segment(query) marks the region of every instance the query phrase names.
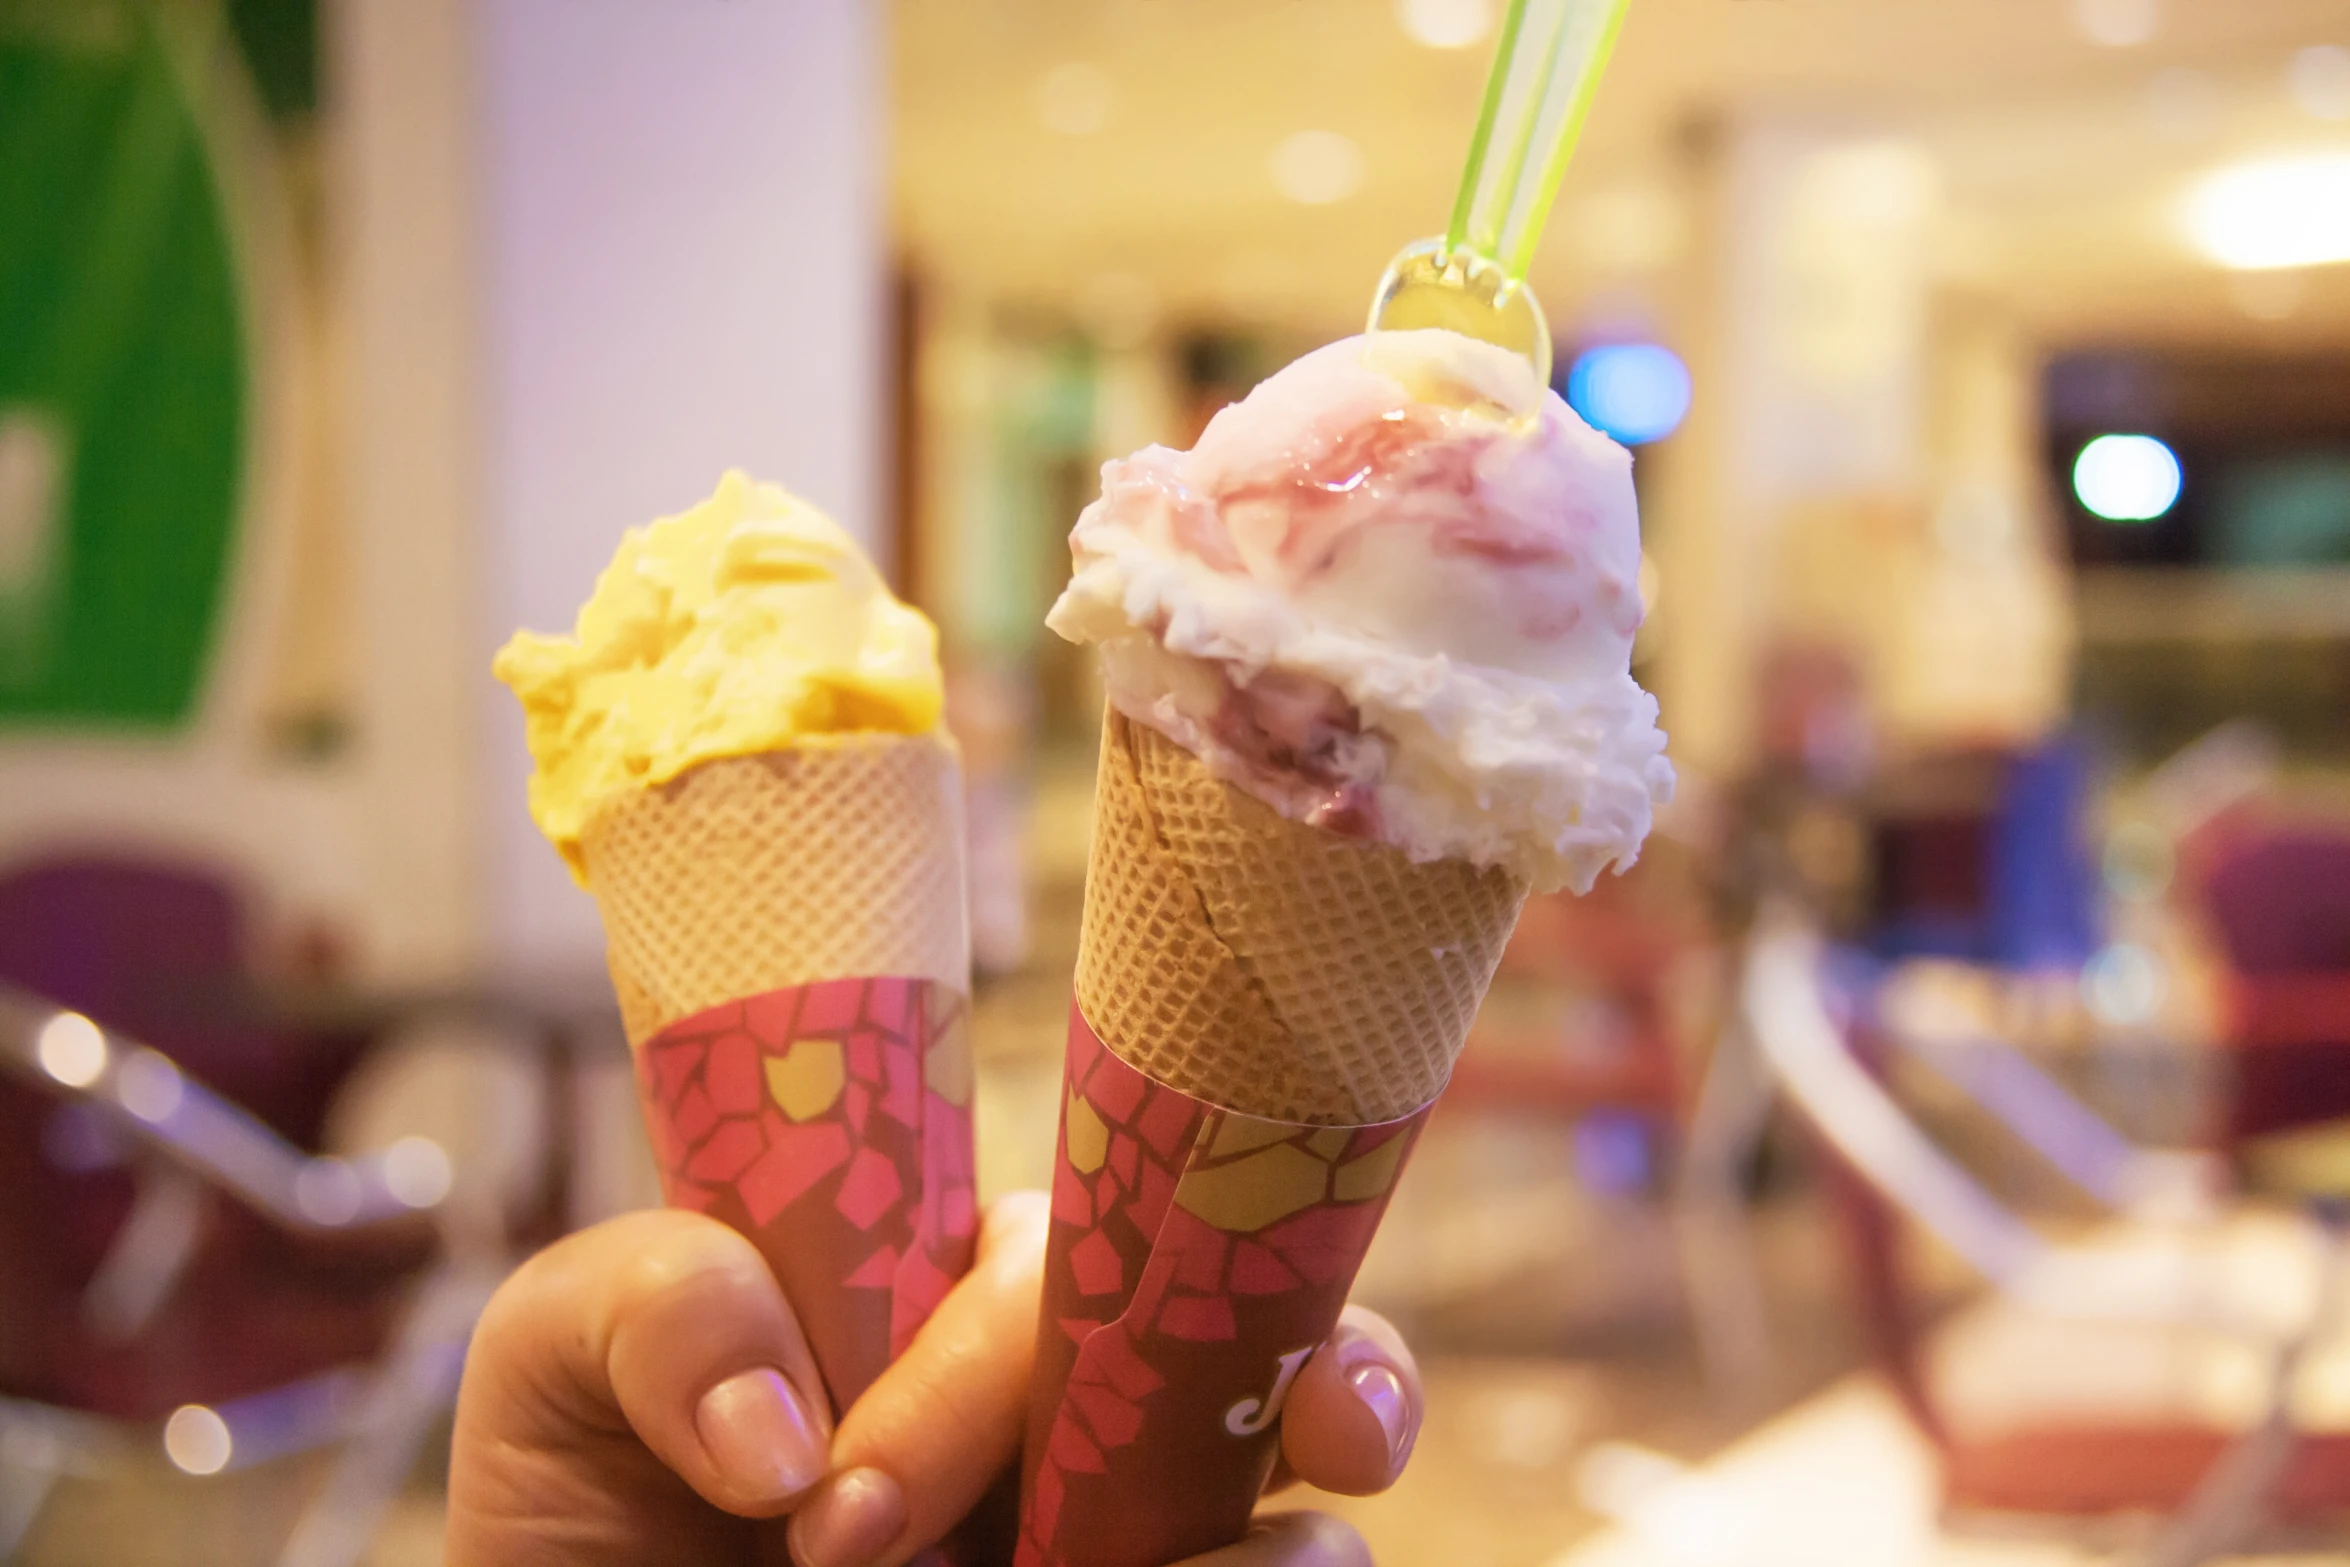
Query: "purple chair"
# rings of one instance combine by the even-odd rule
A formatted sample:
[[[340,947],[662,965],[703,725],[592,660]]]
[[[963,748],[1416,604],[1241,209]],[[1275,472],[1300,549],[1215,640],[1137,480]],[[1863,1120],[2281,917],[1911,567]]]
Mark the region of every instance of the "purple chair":
[[[199,1239],[160,1308],[133,1333],[92,1319],[90,1290],[131,1223],[145,1166],[80,1105],[0,1078],[0,1393],[122,1419],[154,1419],[187,1402],[214,1403],[377,1354],[396,1314],[399,1284],[431,1257],[430,1228],[414,1226],[387,1246],[305,1241],[230,1203],[205,1204]],[[0,878],[0,979],[155,1049],[184,1073],[303,1151],[315,1151],[329,1101],[358,1059],[366,1039],[279,1030],[227,1018],[222,1000],[245,977],[245,924],[237,898],[216,879],[193,871],[91,857],[48,861]]]
[[[266,1015],[251,980],[243,910],[231,889],[201,871],[94,856],[50,861],[0,876],[0,1562],[31,1534],[53,1482],[64,1473],[140,1484],[137,1455],[159,1441],[174,1465],[200,1475],[332,1446],[337,1457],[278,1557],[279,1567],[348,1567],[361,1558],[383,1513],[452,1400],[470,1327],[513,1253],[515,1236],[472,1233],[466,1246],[443,1245],[449,1163],[434,1144],[343,1160],[317,1151],[329,1102],[392,1011],[365,1008],[366,1024],[336,1029],[284,1025]]]
[[[2350,1115],[2350,834],[2303,826],[2270,828],[2241,838],[2222,851],[2202,880],[2203,903],[2235,975],[2229,1013],[2235,1080],[2224,1136],[2231,1145],[2248,1137]]]

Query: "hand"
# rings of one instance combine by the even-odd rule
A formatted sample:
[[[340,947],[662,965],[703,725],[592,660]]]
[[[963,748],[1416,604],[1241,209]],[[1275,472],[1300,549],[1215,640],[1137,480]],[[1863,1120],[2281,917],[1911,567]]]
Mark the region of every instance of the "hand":
[[[960,1521],[1015,1458],[1026,1411],[1048,1216],[1043,1193],[1022,1193],[994,1204],[984,1220],[975,1268],[948,1296],[908,1350],[831,1430],[812,1357],[782,1290],[747,1240],[712,1220],[675,1209],[629,1215],[565,1239],[526,1264],[492,1299],[471,1348],[456,1416],[446,1557],[449,1567],[635,1567],[650,1563],[895,1567]],[[1302,1370],[1285,1409],[1277,1486],[1297,1477],[1329,1491],[1367,1495],[1392,1483],[1410,1452],[1420,1421],[1419,1377],[1409,1352],[1384,1320],[1351,1306],[1331,1340]],[[1248,1539],[1183,1567],[1368,1567],[1368,1553],[1351,1528],[1322,1514],[1263,1516]]]

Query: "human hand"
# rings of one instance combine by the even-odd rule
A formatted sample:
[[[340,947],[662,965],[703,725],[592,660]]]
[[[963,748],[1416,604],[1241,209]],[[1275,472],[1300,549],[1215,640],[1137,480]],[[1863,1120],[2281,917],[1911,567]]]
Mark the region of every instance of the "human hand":
[[[564,1239],[526,1264],[493,1298],[473,1341],[459,1402],[451,1471],[448,1567],[643,1567],[647,1563],[897,1567],[964,1518],[1015,1458],[1026,1414],[1048,1215],[1043,1193],[1021,1193],[995,1203],[985,1216],[974,1269],[833,1431],[813,1360],[782,1289],[748,1240],[713,1220],[677,1209],[632,1214]],[[1396,1332],[1375,1314],[1350,1307],[1330,1340],[1300,1372],[1285,1410],[1276,1487],[1294,1478],[1340,1494],[1369,1494],[1390,1485],[1408,1457],[1422,1413],[1417,1369]],[[1350,1528],[1323,1514],[1264,1515],[1246,1540],[1181,1567],[1369,1567],[1368,1551]]]

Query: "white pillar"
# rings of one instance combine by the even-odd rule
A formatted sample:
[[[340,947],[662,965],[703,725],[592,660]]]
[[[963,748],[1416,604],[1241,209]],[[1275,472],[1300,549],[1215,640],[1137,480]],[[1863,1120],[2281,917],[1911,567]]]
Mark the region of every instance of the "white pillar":
[[[465,0],[346,0],[329,11],[338,303],[342,325],[340,429],[357,621],[356,741],[363,806],[346,851],[365,863],[369,901],[363,957],[376,980],[449,980],[477,961],[482,911],[478,720],[480,686],[478,425],[475,391],[474,141],[468,88],[472,54]]]
[[[882,544],[883,265],[880,206],[878,9],[856,0],[744,0],[686,5],[629,0],[477,0],[475,88],[479,123],[484,570],[474,712],[485,712],[489,949],[508,965],[554,972],[591,966],[602,952],[594,911],[523,814],[526,761],[514,702],[487,682],[488,655],[512,628],[566,629],[624,528],[700,500],[730,465],[783,484],[823,506],[874,548]]]

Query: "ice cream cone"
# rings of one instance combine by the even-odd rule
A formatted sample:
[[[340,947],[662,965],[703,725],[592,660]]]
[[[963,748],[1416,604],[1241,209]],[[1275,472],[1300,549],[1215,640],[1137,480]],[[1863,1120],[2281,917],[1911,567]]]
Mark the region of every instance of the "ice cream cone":
[[[1636,501],[1627,454],[1580,421],[1517,354],[1448,331],[1382,331],[1310,352],[1216,415],[1187,452],[1152,446],[1104,466],[1102,492],[1071,530],[1073,573],[1047,624],[1098,649],[1109,708],[1073,1015],[1023,1492],[1019,1567],[1151,1567],[1239,1540],[1273,1463],[1288,1388],[1332,1329],[1414,1140],[1453,1066],[1528,890],[1575,887],[1631,862],[1673,783],[1654,700],[1629,674],[1642,609]]]
[[[623,796],[598,813],[582,837],[582,860],[607,933],[607,954],[668,1199],[723,1219],[752,1237],[786,1288],[839,1414],[896,1355],[970,1261],[974,1230],[960,779],[950,743],[929,735],[848,737],[698,765],[665,784]]]
[[[963,796],[956,749],[941,725],[944,690],[935,627],[893,594],[852,536],[805,501],[731,471],[704,502],[625,534],[569,634],[517,633],[493,666],[521,702],[533,764],[531,816],[599,905],[610,967],[666,1198],[743,1232],[778,1278],[806,1337],[837,1419],[901,1352],[972,1260],[975,1238]]]

